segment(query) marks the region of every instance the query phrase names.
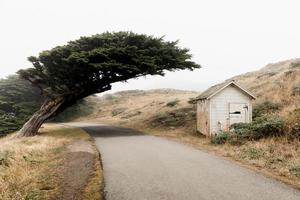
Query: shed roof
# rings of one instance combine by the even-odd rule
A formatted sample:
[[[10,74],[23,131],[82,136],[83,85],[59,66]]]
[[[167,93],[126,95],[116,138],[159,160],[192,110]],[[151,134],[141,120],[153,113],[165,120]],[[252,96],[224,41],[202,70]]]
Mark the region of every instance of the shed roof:
[[[209,88],[203,92],[197,97],[196,96],[196,100],[207,99],[209,99],[215,95],[220,92],[227,87],[231,85],[233,85],[235,86],[243,92],[249,96],[254,99],[256,99],[256,97],[251,93],[243,88],[239,85],[233,80],[229,81],[226,81],[222,83],[215,85]]]

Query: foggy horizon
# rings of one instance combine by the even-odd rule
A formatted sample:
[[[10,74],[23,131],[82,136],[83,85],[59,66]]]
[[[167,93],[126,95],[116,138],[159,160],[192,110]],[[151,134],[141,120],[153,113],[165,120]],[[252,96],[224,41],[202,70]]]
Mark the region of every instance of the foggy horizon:
[[[85,1],[45,1],[29,0],[25,2],[13,0],[0,0],[0,19],[1,23],[0,52],[2,56],[0,63],[1,68],[0,79],[10,75],[22,68],[32,67],[26,58],[30,56],[37,56],[39,52],[50,49],[56,46],[63,45],[82,36],[88,36],[105,32],[130,31],[150,35],[157,37],[165,36],[165,40],[171,41],[179,40],[179,46],[188,48],[193,56],[192,60],[203,67],[192,72],[186,71],[167,72],[165,77],[151,76],[130,80],[126,83],[114,83],[111,92],[124,90],[168,88],[186,90],[201,91],[214,84],[240,74],[260,69],[268,64],[299,57],[300,43],[300,27],[296,25],[300,16],[298,10],[300,2],[294,0],[282,1],[244,1],[230,0],[225,2],[216,0],[210,1],[150,1],[144,1],[130,0],[125,2],[116,0],[108,1],[89,0]]]

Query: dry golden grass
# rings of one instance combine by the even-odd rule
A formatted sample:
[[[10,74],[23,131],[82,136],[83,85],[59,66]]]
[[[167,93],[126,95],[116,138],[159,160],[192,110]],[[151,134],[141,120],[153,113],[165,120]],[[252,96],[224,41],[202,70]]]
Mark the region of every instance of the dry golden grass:
[[[152,118],[161,113],[163,113],[177,109],[189,107],[188,100],[197,96],[200,93],[189,91],[184,91],[168,89],[159,89],[161,90],[138,91],[128,91],[120,93],[113,94],[110,98],[104,97],[101,99],[93,100],[95,105],[95,113],[91,115],[79,118],[76,121],[88,120],[120,125],[128,125],[137,126],[147,124]],[[166,104],[175,100],[178,100],[178,104],[173,107],[166,106],[168,105]],[[113,114],[115,110],[121,109],[122,107],[124,111],[116,115]]]
[[[1,161],[0,170],[0,199],[36,199],[40,197],[46,198],[53,195],[57,192],[57,183],[54,169],[61,164],[62,160],[61,159],[62,149],[69,139],[64,138],[55,138],[46,134],[55,130],[53,126],[45,128],[43,135],[29,138],[22,138],[18,139],[7,137],[0,140],[1,145],[0,148]]]
[[[247,164],[278,179],[290,184],[300,189],[300,147],[299,149],[300,142],[295,140],[296,141],[289,141],[282,137],[277,138],[270,138],[262,139],[258,141],[250,141],[240,146],[235,146],[228,144],[216,146],[217,150],[221,155],[230,157],[245,164]]]
[[[89,180],[83,194],[83,199],[86,200],[103,200],[104,182],[103,180],[102,167],[99,162],[101,159],[99,154],[96,155],[94,165],[94,170],[92,174],[90,175]],[[96,148],[95,146],[94,148]]]
[[[82,130],[77,128],[72,128],[60,125],[46,124],[38,136],[26,138],[13,138],[10,136],[0,139],[0,199],[7,200],[16,199],[14,200],[29,199],[53,199],[59,191],[60,174],[60,167],[63,163],[66,145],[75,140],[90,140],[89,135]],[[97,177],[101,177],[100,171],[98,167],[99,173],[95,172]],[[100,194],[100,189],[98,193]]]
[[[259,103],[266,100],[281,104],[283,108],[280,113],[280,114],[284,119],[288,119],[291,112],[300,107],[300,100],[299,95],[293,95],[293,89],[296,85],[300,85],[300,67],[293,67],[293,63],[300,63],[300,59],[294,59],[276,63],[267,65],[267,66],[257,71],[251,72],[237,76],[232,78],[255,94],[258,98],[255,103]]]
[[[257,141],[250,141],[240,146],[236,146],[228,144],[220,145],[215,145],[211,144],[210,139],[204,137],[196,132],[196,123],[195,119],[188,122],[182,126],[173,127],[171,126],[154,126],[151,124],[152,120],[157,114],[189,107],[191,106],[186,102],[192,97],[198,96],[196,92],[185,92],[172,90],[168,92],[164,92],[164,90],[146,92],[140,92],[137,94],[124,92],[123,95],[113,95],[113,98],[106,100],[99,100],[98,105],[99,111],[93,115],[86,118],[82,118],[79,120],[90,120],[103,123],[122,126],[136,129],[153,135],[165,137],[194,146],[196,148],[209,151],[236,161],[248,167],[262,172],[294,186],[300,189],[300,143],[296,141],[288,141],[285,137],[264,139]],[[166,104],[175,99],[180,99],[179,104],[173,107],[166,106]],[[112,111],[118,108],[126,108],[120,113],[113,116]],[[139,112],[139,114],[131,116],[132,112]]]
[[[264,139],[257,141],[250,141],[240,146],[236,146],[228,144],[220,145],[212,145],[209,139],[197,134],[195,129],[196,121],[192,119],[181,126],[153,125],[152,122],[159,114],[163,114],[167,112],[175,112],[180,109],[191,107],[187,102],[191,98],[196,97],[200,93],[183,91],[161,89],[163,90],[137,91],[131,91],[114,94],[105,99],[104,98],[96,100],[96,112],[88,117],[83,117],[77,120],[87,120],[133,128],[147,133],[172,139],[191,145],[197,148],[209,151],[227,157],[253,169],[260,171],[292,185],[300,189],[300,145],[299,141],[289,141],[285,137]],[[235,80],[240,84],[255,94],[258,98],[255,103],[259,103],[268,100],[280,104],[282,107],[279,114],[283,117],[286,122],[290,120],[294,123],[296,119],[291,119],[292,114],[296,108],[300,108],[300,100],[299,95],[293,95],[292,90],[295,85],[300,85],[300,58],[286,61],[269,65],[257,71],[230,78]],[[173,107],[168,107],[167,103],[175,100],[178,99],[179,103]],[[291,65],[295,62],[299,63],[298,68]],[[287,133],[289,128],[286,127]]]

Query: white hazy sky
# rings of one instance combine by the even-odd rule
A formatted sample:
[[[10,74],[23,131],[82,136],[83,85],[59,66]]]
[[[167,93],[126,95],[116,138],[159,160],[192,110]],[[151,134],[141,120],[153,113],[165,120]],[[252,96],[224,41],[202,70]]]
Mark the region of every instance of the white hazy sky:
[[[37,55],[40,51],[49,49],[58,45],[62,45],[81,36],[87,36],[108,31],[130,31],[158,36],[164,36],[168,40],[180,40],[180,46],[189,48],[193,56],[193,60],[202,65],[203,68],[192,72],[184,71],[169,73],[164,77],[151,77],[143,78],[113,85],[113,91],[133,89],[171,88],[194,90],[202,90],[210,85],[244,72],[255,70],[269,63],[292,58],[300,57],[300,28],[299,24],[300,16],[300,0],[177,0],[65,0],[0,0],[0,78],[4,77],[15,72],[21,68],[31,67],[26,57],[33,55]]]

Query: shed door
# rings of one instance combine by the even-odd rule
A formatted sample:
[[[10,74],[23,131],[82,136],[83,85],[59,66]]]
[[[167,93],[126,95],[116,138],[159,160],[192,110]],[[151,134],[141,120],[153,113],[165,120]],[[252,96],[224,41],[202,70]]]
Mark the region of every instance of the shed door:
[[[247,104],[243,103],[230,103],[229,106],[229,119],[230,125],[231,125],[235,123],[244,123],[248,122],[247,115],[248,117],[248,108]]]

